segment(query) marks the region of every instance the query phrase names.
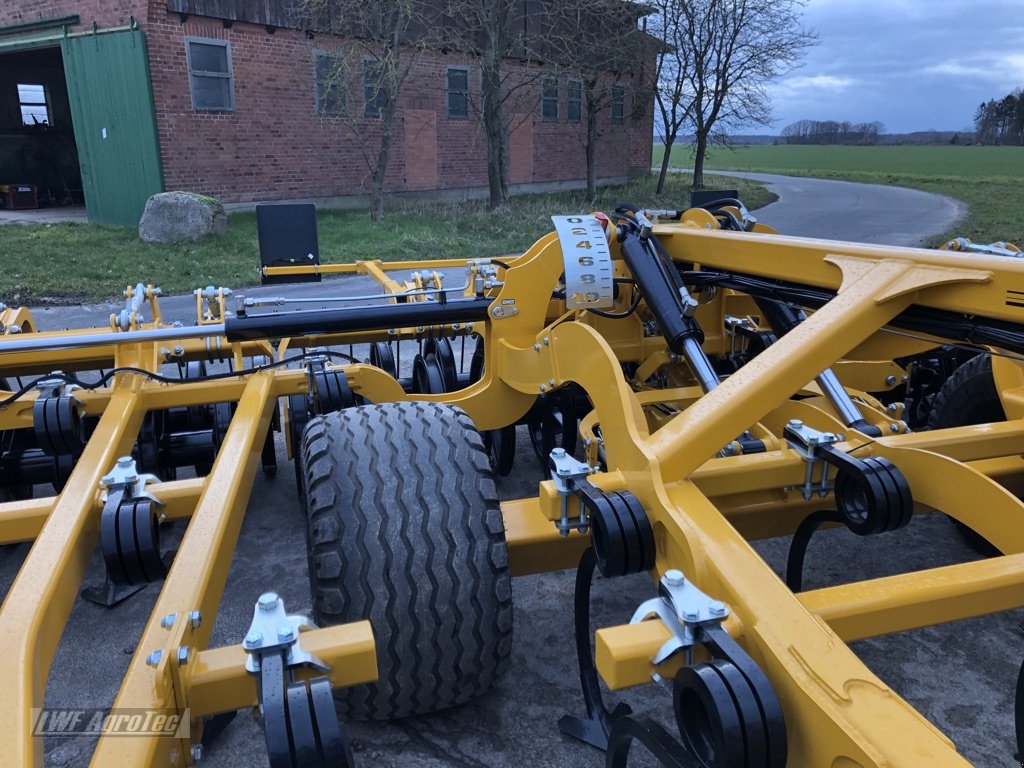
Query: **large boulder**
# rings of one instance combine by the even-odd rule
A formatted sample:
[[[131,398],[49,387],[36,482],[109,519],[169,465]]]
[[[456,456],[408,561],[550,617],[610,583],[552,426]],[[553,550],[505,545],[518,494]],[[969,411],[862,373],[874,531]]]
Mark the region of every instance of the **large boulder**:
[[[155,194],[148,199],[138,227],[139,236],[144,242],[174,243],[186,240],[198,241],[213,233],[220,234],[227,231],[227,217],[222,204],[217,199],[190,192],[174,191]]]

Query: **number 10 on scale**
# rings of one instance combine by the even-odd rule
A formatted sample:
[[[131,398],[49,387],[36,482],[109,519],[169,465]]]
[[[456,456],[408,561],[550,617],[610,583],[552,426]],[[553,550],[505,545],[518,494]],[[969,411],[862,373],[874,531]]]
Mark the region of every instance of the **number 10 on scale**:
[[[607,308],[614,306],[613,279],[613,264],[605,232],[599,220],[593,215],[576,216],[553,216],[552,220],[560,242],[565,270],[566,304],[568,309]]]

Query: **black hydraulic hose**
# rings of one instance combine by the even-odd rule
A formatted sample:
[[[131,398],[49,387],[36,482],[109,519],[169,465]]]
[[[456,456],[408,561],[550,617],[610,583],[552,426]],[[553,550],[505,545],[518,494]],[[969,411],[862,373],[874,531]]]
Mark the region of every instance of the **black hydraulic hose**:
[[[383,328],[397,328],[483,321],[493,300],[486,298],[470,299],[443,303],[426,301],[353,307],[341,309],[314,310],[229,317],[225,322],[225,336],[230,342],[252,340],[308,336],[376,330]]]

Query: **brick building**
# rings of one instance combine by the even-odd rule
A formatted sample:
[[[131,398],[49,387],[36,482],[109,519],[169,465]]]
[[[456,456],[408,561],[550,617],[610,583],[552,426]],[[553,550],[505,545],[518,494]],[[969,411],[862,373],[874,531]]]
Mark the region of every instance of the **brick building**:
[[[0,183],[31,184],[53,204],[84,198],[92,221],[134,225],[148,194],[165,189],[185,189],[212,195],[230,205],[297,198],[337,202],[369,192],[370,176],[351,123],[354,114],[372,125],[372,107],[359,87],[348,87],[343,97],[331,91],[326,64],[345,41],[297,28],[277,0],[5,0],[0,5]],[[480,71],[470,56],[432,51],[422,57],[402,93],[386,187],[397,194],[443,191],[459,197],[487,190],[486,145],[477,110],[468,108],[480,92]],[[567,78],[537,79],[537,98],[525,101],[510,137],[510,180],[516,191],[582,185],[585,178],[585,115],[578,82]],[[633,73],[622,73],[602,115],[598,175],[602,181],[620,180],[650,167],[653,106],[637,99]]]

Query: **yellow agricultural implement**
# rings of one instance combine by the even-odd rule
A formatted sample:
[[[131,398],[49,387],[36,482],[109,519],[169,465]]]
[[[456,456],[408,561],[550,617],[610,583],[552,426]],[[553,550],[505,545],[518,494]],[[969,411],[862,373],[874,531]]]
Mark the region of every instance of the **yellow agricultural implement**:
[[[379,298],[318,310],[260,310],[261,301],[211,289],[196,292],[196,325],[164,324],[156,289],[138,284],[109,327],[40,333],[27,309],[0,311],[0,544],[34,542],[0,608],[0,748],[5,766],[43,765],[47,677],[91,555],[100,547],[109,581],[91,598],[110,605],[150,581],[163,583],[110,714],[160,711],[166,719],[133,738],[99,735],[93,765],[181,766],[197,760],[205,722],[218,715],[259,705],[272,767],[352,764],[339,716],[382,719],[434,711],[478,697],[501,673],[511,649],[511,576],[576,567],[576,647],[587,712],[561,720],[562,731],[605,750],[608,766],[626,766],[636,740],[668,766],[950,766],[967,764],[950,741],[874,675],[845,644],[851,641],[1024,606],[1024,325],[1024,262],[1005,248],[967,254],[784,237],[753,221],[736,200],[683,211],[642,211],[626,205],[611,213],[553,217],[556,229],[516,259],[263,267],[266,281],[345,273],[369,274],[382,286]],[[274,431],[283,432],[306,512],[314,620],[288,614],[275,593],[260,596],[249,632],[233,646],[210,648],[211,635],[256,472],[274,469]],[[801,592],[802,553],[817,526],[845,526],[860,536],[882,535],[938,509],[998,553],[972,562]],[[652,582],[631,623],[590,631],[589,597],[594,569],[609,577],[648,571]],[[510,470],[518,423],[551,469],[535,496],[498,504],[492,474]],[[661,679],[672,684],[672,727],[605,705],[599,678],[611,692]],[[787,578],[779,578],[748,542],[793,534]],[[188,521],[173,559],[160,546],[161,525]],[[397,282],[388,270],[416,269],[413,279]],[[195,467],[195,479],[174,479],[181,467]],[[471,349],[460,367],[452,343]],[[56,495],[32,496],[50,482]],[[453,272],[465,285],[447,290]]]

